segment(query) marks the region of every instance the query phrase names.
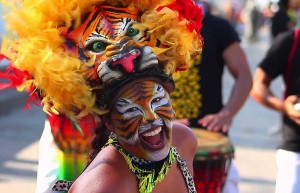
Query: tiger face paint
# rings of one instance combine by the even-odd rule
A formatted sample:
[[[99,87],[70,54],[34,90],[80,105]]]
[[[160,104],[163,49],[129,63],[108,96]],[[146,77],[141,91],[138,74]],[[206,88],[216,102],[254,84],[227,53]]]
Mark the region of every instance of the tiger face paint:
[[[172,123],[174,113],[168,93],[162,85],[149,80],[144,80],[139,82],[136,82],[125,88],[113,104],[110,116],[112,130],[117,136],[122,146],[128,151],[134,155],[143,159],[153,161],[157,161],[161,160],[167,156],[171,145],[171,137],[173,122]]]

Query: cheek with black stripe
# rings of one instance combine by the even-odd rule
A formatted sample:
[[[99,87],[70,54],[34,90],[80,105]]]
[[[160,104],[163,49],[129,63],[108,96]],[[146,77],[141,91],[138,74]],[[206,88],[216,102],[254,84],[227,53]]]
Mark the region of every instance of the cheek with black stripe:
[[[129,119],[124,118],[124,115],[118,112],[114,113],[113,112],[112,120],[114,120],[114,125],[116,129],[115,131],[117,135],[118,135],[128,140],[133,137],[136,133],[139,126],[142,118],[141,116],[133,117]]]
[[[171,103],[170,98],[168,94],[162,86],[158,84],[156,84],[155,91],[156,94],[154,95],[153,103],[152,107],[157,115],[162,118],[169,121],[173,120],[174,114],[174,112]]]
[[[166,119],[170,121],[172,121],[174,117],[174,111],[170,102],[170,100],[168,103],[162,106],[158,107],[155,111],[158,116],[164,119]]]

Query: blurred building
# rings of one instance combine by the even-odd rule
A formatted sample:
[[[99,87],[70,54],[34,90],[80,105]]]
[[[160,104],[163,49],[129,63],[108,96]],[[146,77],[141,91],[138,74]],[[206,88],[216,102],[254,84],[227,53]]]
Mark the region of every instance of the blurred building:
[[[6,32],[5,27],[3,19],[3,15],[5,10],[3,8],[1,3],[0,5],[0,47],[1,49],[2,39],[3,36]],[[0,70],[6,67],[7,66],[7,62],[5,61],[1,61],[0,64]]]
[[[2,40],[2,37],[5,32],[5,28],[3,20],[3,15],[4,11],[2,7],[2,5],[0,5],[0,37]]]

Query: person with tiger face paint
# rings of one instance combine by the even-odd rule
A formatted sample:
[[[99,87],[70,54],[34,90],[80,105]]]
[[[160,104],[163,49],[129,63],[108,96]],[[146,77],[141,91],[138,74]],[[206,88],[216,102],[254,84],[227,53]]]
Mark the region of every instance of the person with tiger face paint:
[[[201,9],[191,0],[93,0],[89,1],[69,0],[65,1],[43,0],[36,2],[32,0],[25,0],[7,4],[13,7],[13,11],[6,16],[11,28],[19,36],[5,44],[2,57],[11,61],[11,70],[6,77],[12,81],[11,86],[28,91],[32,97],[39,97],[46,113],[63,114],[74,121],[80,122],[89,115],[101,119],[91,142],[90,160],[83,172],[74,182],[61,179],[53,186],[53,190],[60,191],[96,193],[96,192],[129,193],[152,193],[165,192],[192,193],[196,192],[193,180],[192,162],[197,148],[197,140],[192,130],[185,126],[173,122],[175,114],[169,94],[176,88],[172,76],[175,71],[187,70],[191,59],[202,51],[202,39],[200,34],[202,15]],[[18,81],[13,81],[16,74]]]
[[[112,103],[110,112],[107,116],[103,118],[105,128],[112,132],[108,144],[112,144],[115,148],[113,149],[106,144],[99,153],[94,153],[95,157],[88,167],[79,178],[75,181],[71,187],[70,192],[107,192],[189,192],[195,192],[192,177],[192,162],[197,146],[197,142],[193,132],[188,128],[182,125],[177,124],[173,124],[174,113],[168,91],[154,79],[139,79],[123,87]],[[90,179],[101,179],[103,170],[110,171],[108,175],[94,186]],[[99,138],[95,139],[93,144],[98,144]]]

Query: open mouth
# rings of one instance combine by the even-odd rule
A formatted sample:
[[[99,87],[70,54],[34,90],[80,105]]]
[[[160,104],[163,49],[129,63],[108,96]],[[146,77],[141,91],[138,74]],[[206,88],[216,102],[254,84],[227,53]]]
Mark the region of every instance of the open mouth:
[[[156,150],[160,149],[164,147],[164,142],[163,127],[160,126],[152,129],[142,134],[141,133],[141,138],[145,145],[151,149]]]

